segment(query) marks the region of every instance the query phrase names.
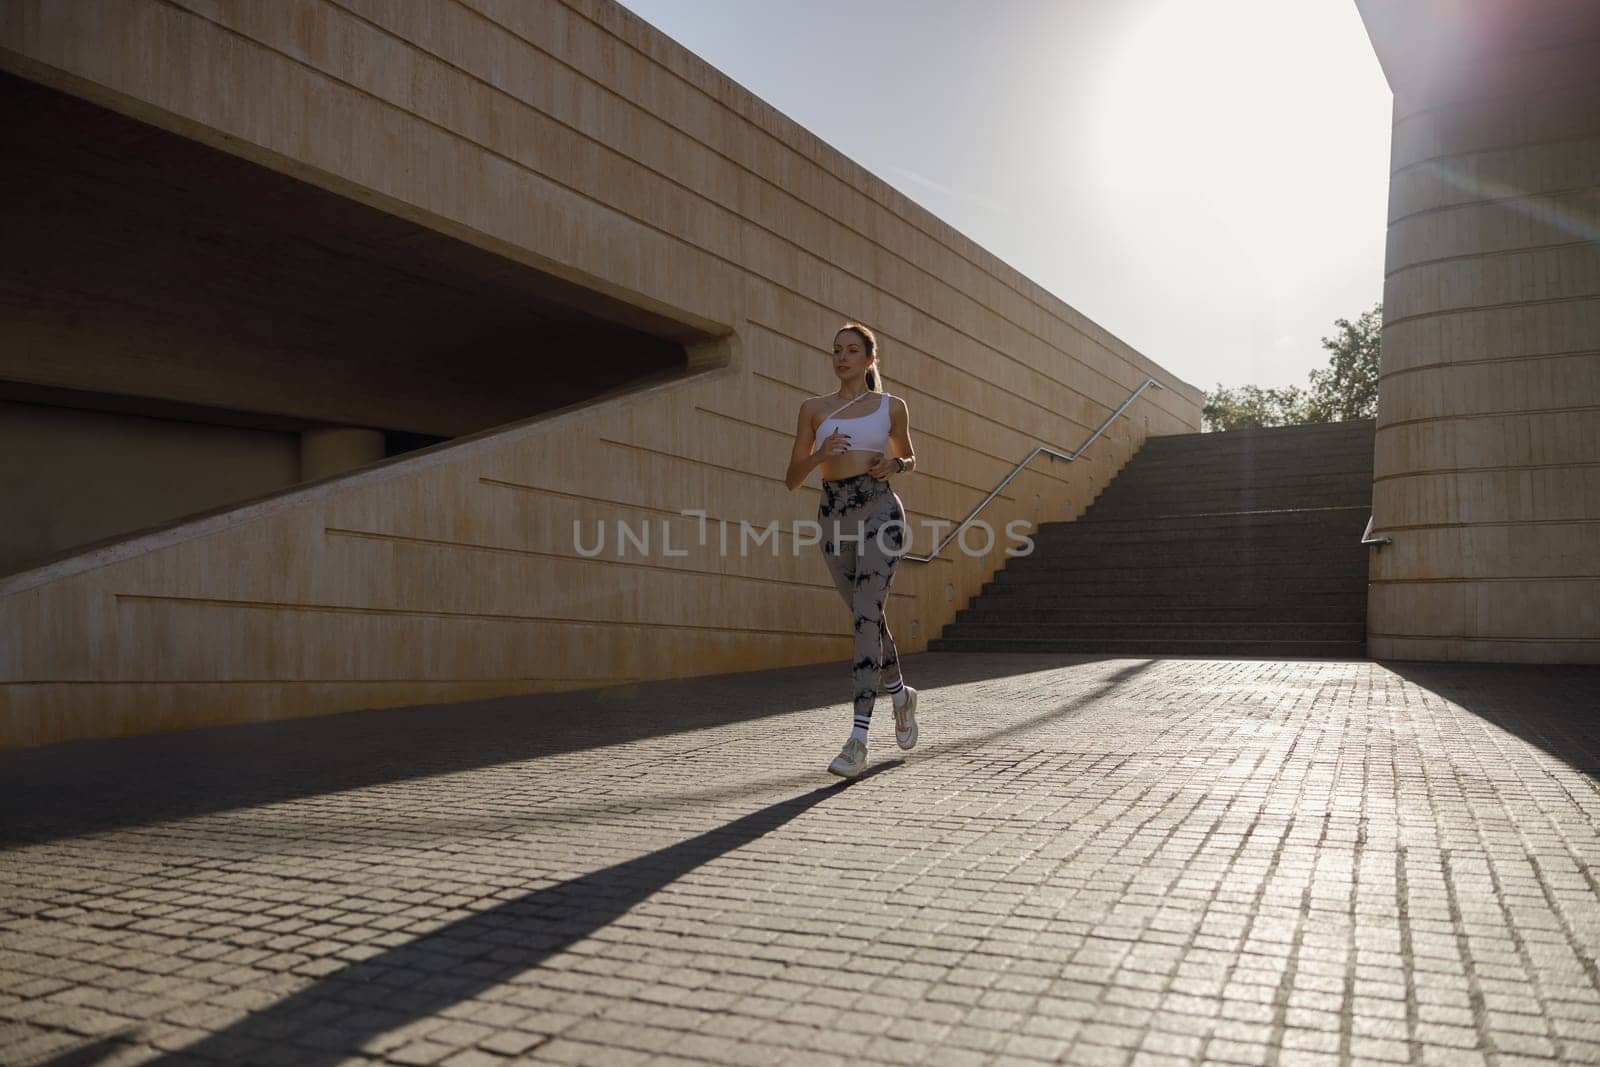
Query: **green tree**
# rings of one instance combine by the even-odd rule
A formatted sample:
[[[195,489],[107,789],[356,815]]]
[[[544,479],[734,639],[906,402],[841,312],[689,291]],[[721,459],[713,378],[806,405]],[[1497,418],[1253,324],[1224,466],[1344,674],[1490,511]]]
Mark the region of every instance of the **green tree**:
[[[1265,389],[1252,385],[1228,388],[1219,383],[1216,390],[1207,394],[1202,412],[1204,429],[1214,431],[1292,425],[1308,421],[1305,417],[1306,394],[1299,386],[1290,386],[1284,389]]]
[[[1335,322],[1338,332],[1334,338],[1321,338],[1322,346],[1331,353],[1328,368],[1310,371],[1310,392],[1306,410],[1308,422],[1332,422],[1375,418],[1377,411],[1379,354],[1382,323],[1382,303],[1377,303],[1354,322],[1340,317]]]
[[[1215,390],[1206,394],[1202,414],[1204,430],[1213,431],[1367,419],[1377,416],[1378,364],[1383,309],[1380,302],[1353,321],[1342,318],[1336,320],[1337,335],[1320,339],[1323,347],[1331,353],[1328,367],[1310,371],[1310,390],[1293,385],[1283,389],[1266,389],[1251,385],[1229,388],[1219,383]]]

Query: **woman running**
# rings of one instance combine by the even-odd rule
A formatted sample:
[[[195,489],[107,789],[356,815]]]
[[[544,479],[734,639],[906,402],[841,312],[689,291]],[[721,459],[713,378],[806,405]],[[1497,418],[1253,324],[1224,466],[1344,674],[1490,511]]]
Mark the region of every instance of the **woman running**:
[[[840,384],[837,392],[804,401],[785,481],[790,490],[798,488],[814,468],[821,468],[823,479],[817,520],[822,528],[825,563],[854,619],[854,727],[828,771],[852,778],[865,768],[867,737],[878,685],[884,684],[894,706],[897,744],[910,750],[917,742],[916,690],[904,683],[883,608],[905,537],[905,512],[886,479],[915,467],[906,403],[883,391],[874,333],[862,324],[846,323],[834,336],[832,366]]]

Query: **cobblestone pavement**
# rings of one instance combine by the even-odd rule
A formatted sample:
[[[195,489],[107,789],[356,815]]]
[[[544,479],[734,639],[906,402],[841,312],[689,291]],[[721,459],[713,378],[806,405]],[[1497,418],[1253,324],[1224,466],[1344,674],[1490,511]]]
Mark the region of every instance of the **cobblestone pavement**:
[[[922,744],[902,759],[881,700],[869,774],[847,785],[823,773],[849,728],[846,665],[259,726],[0,754],[0,1061],[8,1065],[219,1062],[276,1064],[725,1063],[1443,1064],[1600,1063],[1600,669],[928,654],[906,659],[907,679],[922,688]]]

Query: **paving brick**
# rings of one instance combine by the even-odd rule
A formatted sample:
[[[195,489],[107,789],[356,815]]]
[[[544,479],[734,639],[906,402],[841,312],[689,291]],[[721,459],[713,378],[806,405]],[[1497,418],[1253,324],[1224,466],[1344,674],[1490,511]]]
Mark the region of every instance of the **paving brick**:
[[[873,774],[847,786],[820,773],[849,720],[833,674],[812,668],[639,687],[627,703],[558,722],[519,716],[517,699],[0,755],[0,801],[8,847],[0,851],[0,1062],[36,1062],[100,1040],[116,1062],[173,1061],[185,1053],[241,1064],[376,1062],[476,1067],[514,1057],[530,1063],[917,1063],[1538,1064],[1600,1062],[1600,897],[1597,893],[1600,671],[1389,665],[1358,661],[1178,660],[927,654],[904,663],[923,693],[921,747],[903,756],[877,734]]]

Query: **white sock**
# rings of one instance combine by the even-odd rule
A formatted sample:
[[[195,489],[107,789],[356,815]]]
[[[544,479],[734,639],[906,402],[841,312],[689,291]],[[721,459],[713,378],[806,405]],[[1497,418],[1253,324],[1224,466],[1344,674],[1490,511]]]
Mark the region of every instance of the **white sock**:
[[[867,740],[868,730],[867,726],[854,726],[850,736],[850,740],[858,740],[865,744]]]
[[[903,707],[909,698],[908,690],[903,686],[890,694],[894,707]]]

